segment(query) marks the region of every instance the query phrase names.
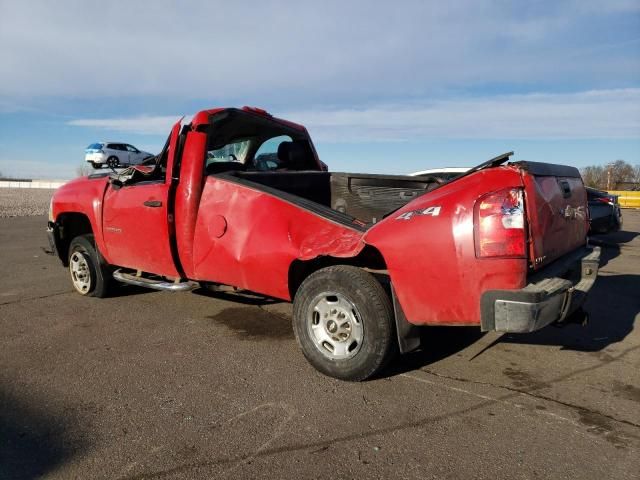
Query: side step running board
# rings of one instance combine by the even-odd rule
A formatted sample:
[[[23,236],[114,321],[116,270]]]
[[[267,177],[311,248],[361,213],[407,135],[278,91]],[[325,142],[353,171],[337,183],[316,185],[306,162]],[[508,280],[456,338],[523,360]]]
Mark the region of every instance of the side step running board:
[[[164,280],[153,279],[144,277],[131,273],[124,272],[120,269],[113,272],[113,277],[118,281],[124,283],[158,290],[171,291],[175,292],[180,291],[189,291],[200,286],[197,282],[186,281],[182,282],[172,282]]]

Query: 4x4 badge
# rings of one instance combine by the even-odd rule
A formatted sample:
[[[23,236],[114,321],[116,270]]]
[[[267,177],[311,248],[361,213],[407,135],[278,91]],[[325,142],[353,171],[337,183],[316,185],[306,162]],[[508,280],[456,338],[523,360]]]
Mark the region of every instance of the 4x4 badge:
[[[441,206],[432,206],[427,208],[405,212],[400,215],[396,217],[396,220],[409,220],[415,216],[428,216],[426,215],[434,216],[438,216],[441,210]]]

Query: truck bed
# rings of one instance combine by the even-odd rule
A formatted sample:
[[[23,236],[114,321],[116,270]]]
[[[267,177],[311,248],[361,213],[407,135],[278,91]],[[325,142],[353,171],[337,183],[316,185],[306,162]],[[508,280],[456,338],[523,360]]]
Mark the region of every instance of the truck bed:
[[[216,175],[257,189],[261,189],[276,194],[282,192],[325,207],[346,216],[345,220],[351,223],[355,219],[367,227],[373,225],[387,214],[403,206],[421,195],[438,187],[438,183],[433,179],[408,176],[386,175],[334,172],[253,172],[235,171]],[[308,207],[308,202],[302,202],[301,206]]]

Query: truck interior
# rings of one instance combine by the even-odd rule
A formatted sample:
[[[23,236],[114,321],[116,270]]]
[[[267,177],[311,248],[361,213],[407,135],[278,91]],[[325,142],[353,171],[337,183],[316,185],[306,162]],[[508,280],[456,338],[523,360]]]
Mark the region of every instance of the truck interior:
[[[318,160],[306,130],[294,127],[272,117],[234,109],[229,109],[212,116],[209,125],[205,127],[208,135],[207,150],[205,161],[205,173],[210,174],[232,171],[322,171],[322,165]]]
[[[347,222],[355,221],[364,225],[372,225],[389,213],[396,210],[415,198],[439,186],[443,180],[433,177],[340,173],[324,171],[305,130],[292,127],[273,118],[237,110],[229,110],[213,116],[210,121],[205,164],[205,175],[218,177],[278,196],[286,195],[286,200],[306,208],[312,207],[311,203],[316,204],[314,210],[335,216],[330,210],[342,214]],[[320,210],[317,206],[326,207]]]

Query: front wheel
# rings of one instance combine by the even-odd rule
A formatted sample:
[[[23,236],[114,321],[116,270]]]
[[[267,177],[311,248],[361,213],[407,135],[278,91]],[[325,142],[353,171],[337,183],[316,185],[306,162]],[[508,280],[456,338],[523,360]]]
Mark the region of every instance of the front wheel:
[[[296,338],[307,360],[319,371],[329,376],[343,380],[360,381],[367,379],[384,367],[396,350],[396,344],[394,340],[393,311],[389,296],[379,282],[369,273],[359,268],[341,265],[324,268],[310,275],[302,284],[295,295],[293,324]]]
[[[68,264],[72,284],[77,292],[82,295],[102,298],[108,295],[112,280],[109,268],[102,262],[94,245],[93,235],[83,235],[75,238],[70,242]]]

